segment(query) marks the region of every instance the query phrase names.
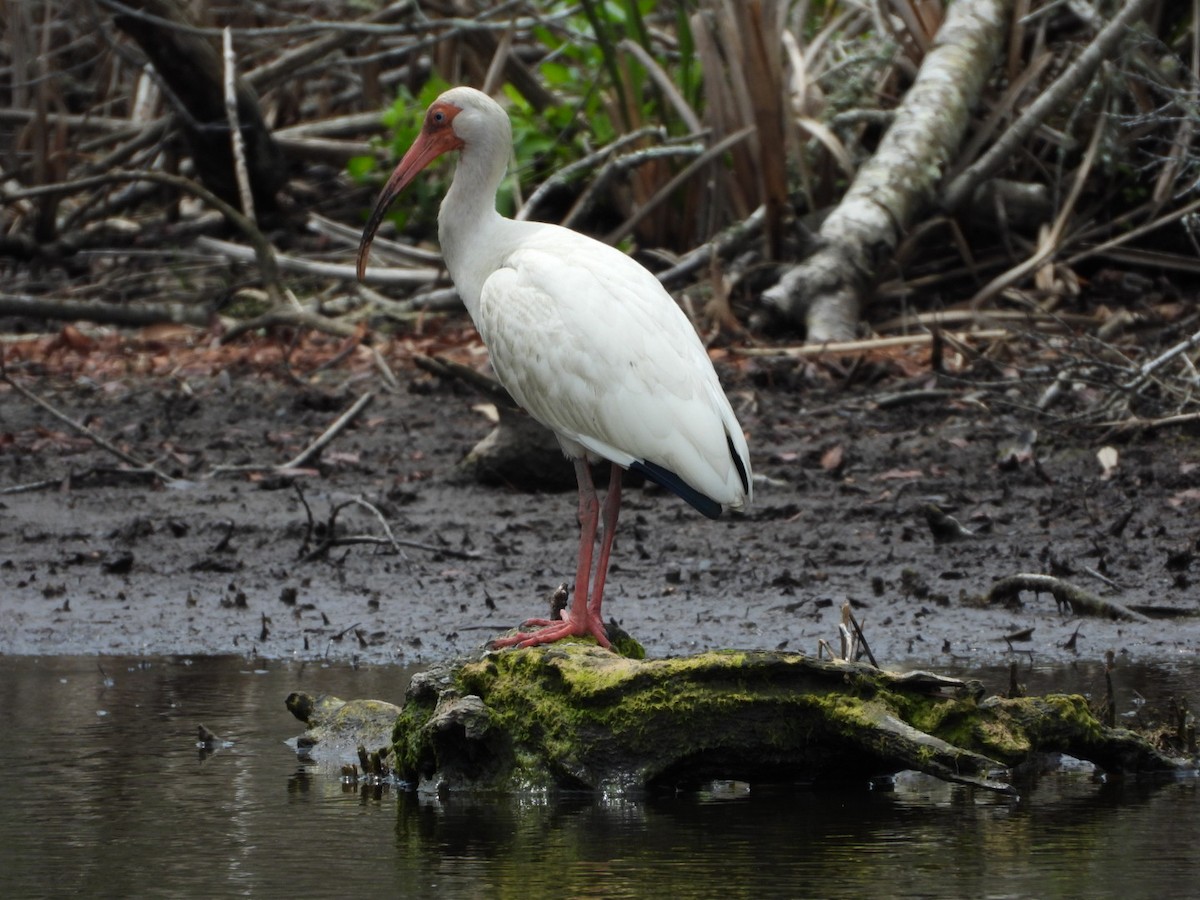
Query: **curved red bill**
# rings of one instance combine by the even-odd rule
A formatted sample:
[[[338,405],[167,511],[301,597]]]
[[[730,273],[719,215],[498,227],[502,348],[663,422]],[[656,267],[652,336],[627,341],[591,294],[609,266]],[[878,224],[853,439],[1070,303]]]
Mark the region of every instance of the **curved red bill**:
[[[464,142],[455,133],[451,124],[454,116],[460,110],[445,104],[436,104],[429,110],[422,132],[401,160],[383,189],[369,218],[360,241],[357,259],[357,276],[360,281],[364,279],[371,242],[390,205],[395,198],[415,177],[423,169],[439,156],[448,151],[462,148]]]

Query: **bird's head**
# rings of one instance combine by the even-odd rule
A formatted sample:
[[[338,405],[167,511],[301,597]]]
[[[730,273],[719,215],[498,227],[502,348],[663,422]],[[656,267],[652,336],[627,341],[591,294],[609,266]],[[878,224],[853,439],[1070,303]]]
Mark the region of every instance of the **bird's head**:
[[[357,261],[357,274],[360,281],[364,276],[371,242],[391,203],[419,172],[444,153],[503,140],[506,148],[511,146],[511,125],[502,107],[481,91],[466,87],[455,87],[441,94],[428,108],[420,134],[398,164],[382,191],[370,216],[361,238]]]

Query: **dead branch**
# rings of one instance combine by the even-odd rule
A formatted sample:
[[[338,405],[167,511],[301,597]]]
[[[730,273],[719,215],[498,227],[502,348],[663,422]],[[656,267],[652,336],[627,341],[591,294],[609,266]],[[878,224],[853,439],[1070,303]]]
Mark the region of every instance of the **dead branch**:
[[[234,176],[242,211],[250,221],[256,221],[254,201],[249,170],[247,163],[245,143],[239,119],[238,100],[235,87],[236,77],[236,61],[233,49],[232,30],[226,26],[223,30],[223,91],[225,112],[230,134]]]
[[[176,480],[157,469],[154,465],[146,462],[122,449],[96,433],[84,424],[72,418],[12,378],[0,357],[0,379],[11,386],[18,393],[50,414],[56,419],[86,438],[97,446],[131,466],[139,473],[149,475],[165,483],[170,483]]]
[[[789,321],[806,326],[809,342],[846,341],[856,334],[862,297],[883,259],[888,257],[915,218],[934,198],[937,181],[965,133],[971,111],[1002,47],[1012,4],[1011,0],[963,0],[950,5],[934,44],[873,157],[863,165],[839,206],[826,218],[819,232],[821,247],[803,263],[786,271],[777,284],[763,293],[763,302]]]
[[[255,223],[230,204],[203,186],[185,177],[157,171],[140,170],[136,171],[117,171],[39,187],[6,192],[5,200],[69,194],[113,183],[148,181],[167,185],[195,196],[218,211],[250,241],[266,289],[275,305],[283,305],[284,301],[274,249]]]
[[[316,456],[337,437],[340,432],[374,399],[374,393],[369,391],[362,395],[344,412],[314,441],[299,454],[290,461],[278,467],[282,469],[294,469],[304,467],[312,458]]]
[[[1134,391],[1141,387],[1151,375],[1167,363],[1181,355],[1189,352],[1200,345],[1200,330],[1190,336],[1144,364],[1136,370],[1135,377],[1121,388],[1126,391]]]
[[[609,232],[604,238],[607,243],[616,244],[633,232],[637,225],[671,197],[677,189],[708,167],[713,161],[719,158],[731,148],[751,136],[754,129],[746,128],[726,137],[709,148],[701,150],[693,160],[659,189],[631,215],[615,229]],[[691,148],[681,147],[676,149],[682,151],[692,152]]]
[[[262,90],[292,76],[299,68],[316,62],[333,53],[363,39],[364,32],[370,33],[370,29],[353,27],[354,24],[367,26],[389,24],[409,17],[418,10],[415,0],[398,0],[372,13],[360,23],[340,23],[343,27],[322,29],[323,33],[313,41],[282,53],[268,62],[247,73],[244,77],[246,82],[256,90]],[[374,120],[378,121],[379,115],[372,113]]]
[[[601,200],[611,192],[612,186],[619,175],[653,161],[680,156],[694,158],[704,153],[704,147],[698,144],[644,147],[616,156],[600,168],[595,177],[577,199],[561,223],[568,227],[580,227],[581,223],[587,220]]]
[[[233,325],[220,336],[221,343],[230,343],[246,333],[263,329],[286,327],[301,329],[310,329],[342,337],[352,337],[359,331],[355,325],[325,316],[303,309],[285,307],[272,308],[266,312],[249,320]]]
[[[406,556],[401,549],[399,543],[386,519],[382,514],[378,508],[361,497],[353,497],[350,502],[360,506],[370,512],[378,521],[388,541],[397,554],[403,558]]]
[[[290,461],[280,464],[265,463],[259,464],[219,465],[213,467],[206,477],[215,477],[220,475],[270,472],[280,475],[293,474],[305,468],[309,461],[333,441],[373,398],[373,392],[367,392],[361,396],[326,429],[321,435]]]
[[[406,559],[402,547],[464,559],[489,559],[483,555],[474,551],[460,550],[397,537],[378,508],[361,497],[355,497],[332,506],[325,528],[325,536],[317,546],[305,552],[314,527],[311,510],[302,493],[298,490],[308,518],[308,529],[301,550],[301,562],[311,562],[326,556],[334,547],[358,545],[387,545],[400,556]],[[372,514],[380,523],[386,537],[366,534],[337,536],[336,529],[338,518],[341,512],[351,506],[360,506]]]
[[[1150,419],[1133,416],[1126,419],[1107,421],[1095,423],[1097,427],[1113,428],[1121,432],[1135,431],[1137,430],[1152,431],[1162,428],[1184,425],[1200,422],[1200,411]]]
[[[445,271],[444,262],[439,252],[408,244],[390,240],[385,237],[376,235],[372,247],[375,254],[389,260],[402,262],[407,266],[420,266],[434,269],[441,274]],[[361,226],[350,226],[312,212],[306,219],[306,228],[315,233],[333,239],[355,252],[361,237]]]
[[[1100,140],[1106,129],[1107,120],[1106,116],[1098,116],[1083,160],[1077,170],[1070,190],[1052,225],[1039,239],[1039,245],[1034,253],[1021,263],[1002,273],[982,287],[969,301],[969,306],[974,310],[979,308],[1007,287],[1018,282],[1055,257],[1059,251],[1065,230],[1087,181],[1087,177],[1095,162],[1100,146]]]
[[[444,275],[441,269],[396,267],[386,268],[376,267],[369,271],[367,280],[375,284],[412,288],[428,285],[436,282]],[[278,270],[319,277],[332,278],[353,282],[356,278],[354,265],[323,263],[275,253],[274,258]],[[235,261],[248,262],[258,259],[256,250],[216,238],[201,235],[196,241],[196,245]]]
[[[531,215],[548,194],[557,189],[565,187],[580,174],[591,170],[601,163],[610,159],[630,145],[638,143],[649,137],[655,137],[662,141],[664,135],[661,126],[647,126],[621,136],[605,146],[559,169],[537,187],[529,196],[513,217],[517,220],[529,220]]]
[[[1101,599],[1081,588],[1054,576],[1024,573],[1004,578],[994,584],[987,597],[988,603],[1005,603],[1018,600],[1021,591],[1032,591],[1036,593],[1050,593],[1060,607],[1079,615],[1088,615],[1141,623],[1150,622],[1149,618],[1117,602]]]
[[[441,357],[433,357],[422,354],[414,354],[411,359],[418,368],[440,377],[460,380],[469,385],[494,402],[515,410],[519,407],[505,387],[498,381],[472,368]]]
[[[83,321],[132,327],[137,327],[166,322],[204,327],[210,324],[212,311],[180,303],[124,305],[93,301],[60,300],[0,293],[0,316],[17,316],[64,321]]]
[[[925,333],[797,346],[777,347],[735,347],[731,349],[736,355],[759,357],[813,357],[827,354],[840,355],[905,346],[919,346],[932,343],[935,336],[931,331]],[[1012,337],[1013,333],[1004,329],[981,329],[983,330],[940,334],[941,339],[951,338],[963,342],[999,340]]]
[[[745,220],[730,227],[708,242],[703,244],[686,254],[678,263],[657,275],[661,283],[668,287],[672,286],[682,281],[696,271],[710,266],[714,257],[723,259],[735,255],[750,241],[760,234],[765,220],[766,212],[765,206],[759,206]]]
[[[1036,99],[982,157],[968,167],[944,189],[941,200],[943,207],[951,211],[958,210],[973,196],[976,188],[1008,162],[1034,131],[1047,117],[1069,100],[1081,86],[1090,81],[1103,61],[1113,55],[1131,28],[1156,0],[1128,0],[1073,64],[1046,89]]]

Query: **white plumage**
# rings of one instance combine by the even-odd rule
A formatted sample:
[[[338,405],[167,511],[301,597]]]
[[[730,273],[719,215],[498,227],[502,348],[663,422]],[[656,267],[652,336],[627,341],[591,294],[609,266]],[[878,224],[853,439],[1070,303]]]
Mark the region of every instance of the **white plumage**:
[[[482,92],[460,86],[443,93],[429,108],[422,133],[389,179],[366,226],[359,252],[359,272],[362,276],[372,236],[394,197],[433,159],[449,150],[461,150],[459,166],[439,212],[439,237],[447,268],[489,352],[496,375],[521,406],[554,432],[575,466],[580,485],[581,540],[573,603],[562,620],[530,620],[544,629],[495,642],[499,646],[540,644],[572,635],[592,634],[604,647],[609,645],[600,616],[603,587],[619,506],[621,469],[633,468],[669,488],[711,517],[723,508],[747,509],[753,495],[747,443],[705,350],[689,320],[652,274],[616,249],[560,226],[506,219],[495,211],[495,196],[511,152],[511,127],[505,111]],[[584,457],[613,462],[609,494],[604,506],[603,540],[594,578],[591,574],[591,556],[600,509]]]

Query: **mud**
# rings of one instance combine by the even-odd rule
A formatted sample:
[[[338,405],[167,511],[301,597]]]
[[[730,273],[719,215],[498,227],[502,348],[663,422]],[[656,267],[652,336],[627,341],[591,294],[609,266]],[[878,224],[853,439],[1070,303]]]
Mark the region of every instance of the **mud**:
[[[469,388],[419,372],[391,354],[400,389],[383,391],[361,348],[350,360],[295,381],[264,365],[206,366],[87,376],[68,366],[10,365],[11,374],[64,412],[181,480],[164,485],[121,472],[121,462],[0,384],[0,489],[43,484],[0,496],[0,652],[8,654],[225,654],[419,663],[467,653],[530,615],[544,615],[550,593],[573,575],[576,534],[574,492],[536,493],[458,482],[453,466],[491,428]],[[1195,432],[1167,430],[1117,442],[1097,431],[1056,432],[1041,418],[961,392],[891,406],[877,402],[896,382],[854,388],[721,363],[722,377],[750,439],[757,494],[752,514],[708,521],[660,489],[628,487],[606,599],[606,609],[656,657],[723,647],[817,651],[820,638],[836,646],[841,606],[848,600],[880,665],[975,666],[1011,657],[1049,661],[1102,659],[1106,650],[1163,663],[1199,650],[1200,442]],[[990,607],[981,600],[996,579],[1021,572],[1052,572],[1104,597],[1155,613],[1149,625],[1075,617],[1046,596],[1025,595],[1019,608]],[[426,547],[353,544],[307,560],[335,506],[358,496],[384,515],[397,539]],[[378,391],[373,403],[324,452],[317,467],[288,475],[212,474],[217,465],[277,464],[294,456],[368,388]],[[384,536],[382,525],[367,507],[351,503],[337,515],[337,533]],[[938,542],[923,511],[932,502],[955,517],[972,534]],[[1104,441],[1116,450],[1116,465],[1106,471],[1096,455]]]

